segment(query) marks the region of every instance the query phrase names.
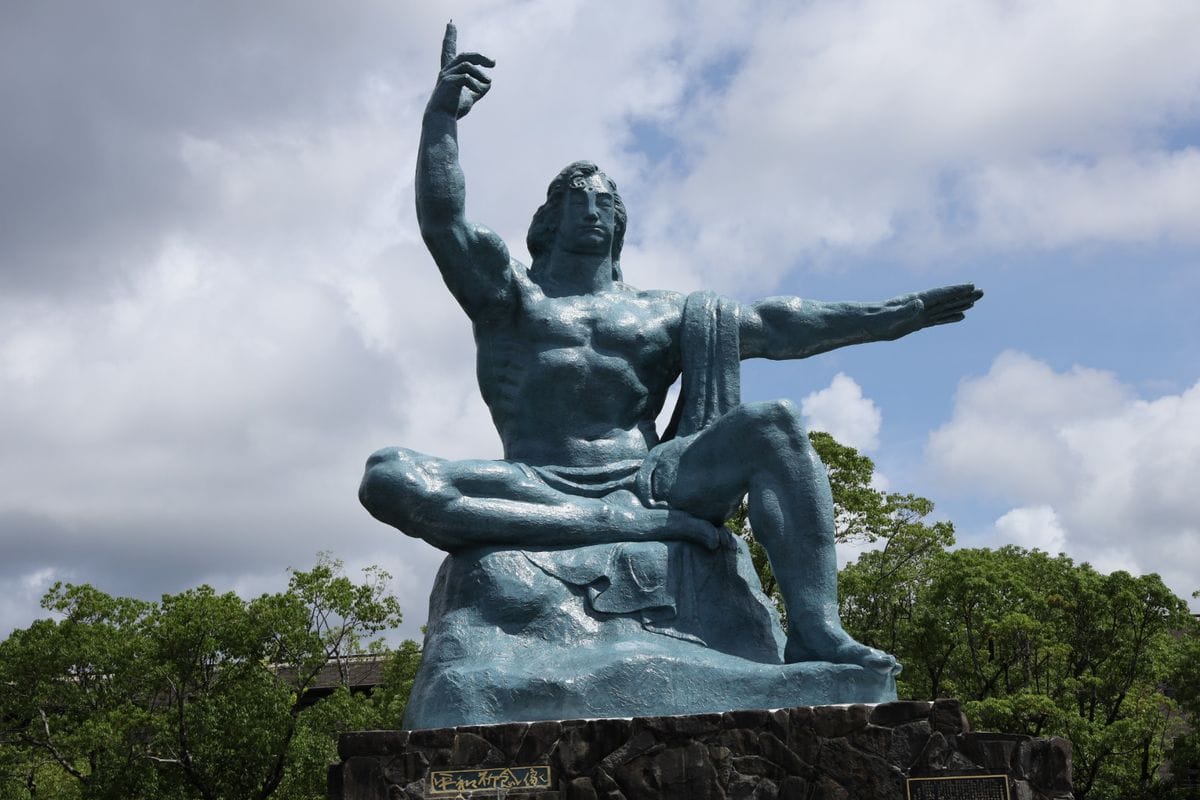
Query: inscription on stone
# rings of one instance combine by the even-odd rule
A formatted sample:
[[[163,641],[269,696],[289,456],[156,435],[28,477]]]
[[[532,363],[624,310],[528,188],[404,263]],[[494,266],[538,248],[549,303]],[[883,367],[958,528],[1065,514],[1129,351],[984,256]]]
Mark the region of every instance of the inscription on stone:
[[[970,776],[948,776],[907,778],[907,800],[1010,800],[1007,775],[972,775]]]
[[[444,797],[483,791],[539,789],[550,789],[552,782],[551,766],[540,765],[451,770],[434,770],[429,773],[427,797]]]

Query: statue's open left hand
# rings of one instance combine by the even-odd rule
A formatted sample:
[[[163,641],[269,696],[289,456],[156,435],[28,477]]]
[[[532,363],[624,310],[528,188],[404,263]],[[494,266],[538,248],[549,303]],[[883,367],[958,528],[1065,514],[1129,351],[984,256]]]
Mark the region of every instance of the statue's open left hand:
[[[966,313],[983,295],[983,291],[978,289],[972,284],[960,284],[923,291],[916,294],[923,305],[921,315],[922,327],[951,323],[961,321]]]
[[[495,67],[495,61],[479,53],[457,53],[456,30],[453,23],[448,23],[442,45],[441,66],[437,84],[429,102],[428,111],[442,111],[458,118],[465,116],[474,104],[490,89],[491,79],[483,69]]]
[[[895,338],[932,326],[957,322],[963,320],[966,312],[983,296],[983,292],[970,283],[940,287],[896,298],[888,303],[908,305],[913,306],[912,315],[896,331]]]

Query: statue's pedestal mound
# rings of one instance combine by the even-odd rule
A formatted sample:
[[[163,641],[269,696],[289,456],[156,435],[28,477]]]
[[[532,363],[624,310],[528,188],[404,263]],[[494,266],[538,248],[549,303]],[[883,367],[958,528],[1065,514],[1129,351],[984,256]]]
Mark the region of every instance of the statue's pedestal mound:
[[[565,549],[476,548],[448,555],[434,583],[421,665],[408,702],[404,726],[414,730],[523,721],[700,714],[727,709],[884,702],[896,699],[895,678],[855,665],[812,661],[783,664],[784,637],[774,604],[762,593],[746,544],[739,539],[734,547],[712,551],[682,542],[617,543]]]
[[[1066,740],[971,732],[956,700],[789,708],[694,715],[515,723],[403,731],[374,731],[343,734],[338,747],[342,762],[330,769],[331,800],[388,800],[459,796],[561,798],[565,800],[669,798],[773,798],[803,800],[901,800],[970,798],[974,800],[1061,800],[1071,797],[1070,745]]]

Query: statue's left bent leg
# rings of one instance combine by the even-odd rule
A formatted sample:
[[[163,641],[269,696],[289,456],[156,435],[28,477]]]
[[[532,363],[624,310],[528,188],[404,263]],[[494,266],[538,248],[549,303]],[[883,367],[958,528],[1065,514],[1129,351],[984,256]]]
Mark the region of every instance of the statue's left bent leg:
[[[673,480],[661,496],[674,508],[715,522],[742,496],[748,495],[750,518],[756,538],[765,547],[788,612],[786,662],[820,661],[857,664],[884,674],[900,671],[894,657],[853,640],[841,626],[838,611],[836,554],[834,543],[834,509],[826,471],[807,438],[798,410],[788,400],[744,405],[731,411],[696,436],[678,458]]]

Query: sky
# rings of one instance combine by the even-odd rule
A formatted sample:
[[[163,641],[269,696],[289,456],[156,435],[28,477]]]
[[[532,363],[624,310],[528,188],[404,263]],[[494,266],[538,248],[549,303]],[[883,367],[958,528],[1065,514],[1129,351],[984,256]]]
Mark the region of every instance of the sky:
[[[974,282],[987,293],[964,322],[794,362],[746,362],[743,399],[793,398],[811,428],[827,430],[877,461],[880,486],[930,497],[965,547],[1015,543],[1089,562],[1103,571],[1157,572],[1183,598],[1200,588],[1200,54],[1200,4],[1172,2],[746,2],[575,2],[571,0],[77,4],[51,1],[0,4],[0,636],[40,615],[39,597],[60,579],[151,599],[203,583],[249,596],[284,588],[289,567],[304,569],[328,551],[354,572],[370,563],[386,567],[407,615],[400,635],[417,636],[441,553],[370,518],[355,497],[366,456],[393,444],[448,458],[499,458],[501,447],[476,389],[470,325],[444,288],[416,230],[412,179],[422,111],[436,75],[443,25],[454,17],[460,47],[494,57],[493,89],[460,124],[469,217],[494,229],[525,262],[524,232],[554,173],[573,159],[592,159],[617,181],[631,218],[621,267],[638,288],[714,289],[743,300],[778,294],[828,300],[877,300],[944,284]]]

